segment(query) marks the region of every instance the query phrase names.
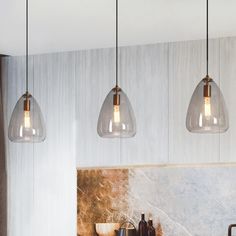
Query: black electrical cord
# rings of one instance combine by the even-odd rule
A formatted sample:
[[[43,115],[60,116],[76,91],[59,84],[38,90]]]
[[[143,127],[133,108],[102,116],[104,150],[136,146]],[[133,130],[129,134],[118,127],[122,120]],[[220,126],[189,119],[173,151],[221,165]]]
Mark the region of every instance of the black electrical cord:
[[[209,45],[208,30],[208,23],[209,25],[208,20],[208,0],[206,0],[206,69],[207,75],[208,77],[208,73],[209,61],[208,63],[209,59]]]
[[[116,0],[116,87],[118,87],[118,65],[119,67],[118,63],[119,65],[118,58],[118,0]]]
[[[29,60],[28,62],[29,57],[28,42],[28,18],[29,18],[28,15],[28,0],[26,0],[26,93],[28,93],[28,77],[29,71],[28,73],[28,68]]]

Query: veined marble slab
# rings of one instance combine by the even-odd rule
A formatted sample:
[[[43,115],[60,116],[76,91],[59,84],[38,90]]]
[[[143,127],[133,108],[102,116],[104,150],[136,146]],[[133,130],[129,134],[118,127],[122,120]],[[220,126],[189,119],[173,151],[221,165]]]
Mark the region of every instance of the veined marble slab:
[[[94,222],[83,219],[84,210],[88,209],[95,209],[94,212],[90,210],[90,214],[95,216],[97,222],[123,221],[124,219],[133,220],[137,226],[139,221],[141,212],[145,212],[146,218],[152,217],[156,228],[158,229],[157,235],[176,236],[222,236],[227,235],[227,228],[229,224],[236,223],[236,166],[210,166],[200,167],[181,167],[173,168],[151,167],[120,169],[82,170],[78,170],[78,201],[78,222],[85,224],[88,223],[93,224]],[[80,193],[91,193],[87,196],[87,207],[85,202],[81,203],[80,199],[83,199]],[[94,189],[94,184],[90,183],[85,184],[88,179],[97,181]],[[80,231],[80,227],[78,227],[78,235],[90,235]],[[118,197],[114,197],[114,193],[118,193],[119,191],[123,192]],[[94,198],[97,194],[101,194],[98,199]],[[94,201],[89,201],[90,196]],[[103,207],[98,208],[98,205]]]

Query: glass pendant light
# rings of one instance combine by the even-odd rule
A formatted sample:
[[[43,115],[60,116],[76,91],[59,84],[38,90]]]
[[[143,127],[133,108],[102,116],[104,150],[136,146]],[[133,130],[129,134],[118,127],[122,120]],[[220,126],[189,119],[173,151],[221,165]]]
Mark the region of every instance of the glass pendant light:
[[[97,127],[97,131],[100,137],[107,138],[127,138],[135,136],[136,132],[136,123],[134,113],[132,107],[128,98],[122,89],[118,85],[118,0],[116,0],[116,85],[109,93],[106,97],[103,103],[102,107],[100,111]]]
[[[208,35],[208,0],[206,0],[206,73],[205,79],[204,77],[197,86],[193,94],[188,108],[186,120],[186,125],[187,129],[191,132],[198,133],[219,133],[227,131],[229,126],[228,115],[227,109],[225,103],[224,98],[219,88],[212,78],[209,77],[208,72],[208,50],[209,52],[208,46],[209,42]]]
[[[34,98],[28,91],[28,52],[28,0],[26,0],[26,91],[20,98],[15,106],[13,111],[8,129],[8,135],[9,139],[13,142],[41,142],[45,140],[46,136],[46,132],[44,120],[39,106],[37,102]]]

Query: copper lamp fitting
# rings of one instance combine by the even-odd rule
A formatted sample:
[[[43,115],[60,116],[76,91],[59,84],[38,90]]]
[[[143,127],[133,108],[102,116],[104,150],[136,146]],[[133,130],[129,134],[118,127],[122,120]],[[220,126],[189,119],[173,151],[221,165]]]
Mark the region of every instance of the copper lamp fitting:
[[[211,85],[208,83],[204,85],[203,94],[204,97],[211,97]]]
[[[120,95],[117,93],[113,95],[113,105],[120,105]]]
[[[120,105],[120,94],[118,93],[122,90],[118,87],[120,86],[115,85],[117,86],[113,88],[113,90],[115,94],[113,96],[113,105],[118,105],[116,106]]]
[[[203,80],[203,81],[205,84],[203,90],[203,96],[206,97],[211,97],[211,87],[210,82],[214,81],[208,76],[210,75],[206,75],[206,76]]]
[[[24,111],[30,111],[30,101],[28,97],[24,100]]]

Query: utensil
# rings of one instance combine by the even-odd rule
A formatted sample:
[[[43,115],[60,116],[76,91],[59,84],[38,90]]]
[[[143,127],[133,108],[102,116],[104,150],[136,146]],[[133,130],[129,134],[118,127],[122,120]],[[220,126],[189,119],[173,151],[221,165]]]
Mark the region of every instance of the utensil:
[[[124,222],[121,225],[119,230],[116,230],[116,236],[137,236],[137,232],[136,228],[132,222],[128,221]],[[132,225],[133,228],[127,227],[121,227],[125,225],[125,224],[129,224]]]

